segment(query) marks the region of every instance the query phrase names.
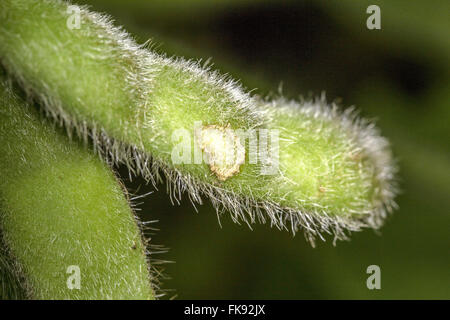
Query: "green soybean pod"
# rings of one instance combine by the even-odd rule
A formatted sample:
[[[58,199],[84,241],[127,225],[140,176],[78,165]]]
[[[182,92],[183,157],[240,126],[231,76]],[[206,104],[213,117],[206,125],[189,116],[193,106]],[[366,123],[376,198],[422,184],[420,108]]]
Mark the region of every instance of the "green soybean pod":
[[[153,299],[154,295],[151,284],[146,251],[137,222],[119,182],[107,165],[83,147],[71,141],[62,132],[55,132],[48,120],[43,120],[35,109],[16,96],[5,82],[4,75],[0,75],[0,228],[2,247],[0,261],[0,298],[61,299]]]
[[[178,58],[168,58],[136,44],[128,34],[113,25],[109,18],[63,1],[3,0],[0,4],[0,61],[29,94],[39,100],[49,116],[65,124],[70,135],[74,132],[84,139],[93,141],[95,149],[109,161],[126,164],[131,171],[156,183],[162,174],[167,177],[169,191],[176,200],[186,191],[193,202],[201,202],[205,194],[220,212],[227,208],[234,220],[249,223],[270,221],[274,227],[296,231],[302,230],[311,242],[324,233],[332,233],[335,240],[347,238],[346,231],[358,231],[365,227],[378,228],[395,205],[395,169],[388,143],[371,123],[359,119],[349,111],[342,112],[320,100],[311,102],[265,101],[244,91],[237,83],[199,64]],[[261,156],[263,149],[270,149],[266,156]],[[228,152],[232,161],[223,161]]]

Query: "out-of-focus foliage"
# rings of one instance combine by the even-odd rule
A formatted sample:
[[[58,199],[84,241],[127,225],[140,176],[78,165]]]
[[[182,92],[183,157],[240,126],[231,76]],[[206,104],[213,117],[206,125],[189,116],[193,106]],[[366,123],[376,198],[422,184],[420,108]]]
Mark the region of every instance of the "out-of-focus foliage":
[[[369,232],[355,234],[350,242],[332,247],[330,242],[321,244],[315,249],[310,248],[300,236],[295,238],[264,226],[256,226],[252,233],[244,226],[235,225],[225,215],[219,226],[212,208],[207,204],[198,208],[198,215],[186,198],[179,206],[172,207],[163,187],[147,198],[148,206],[142,205],[144,219],[160,219],[159,230],[152,240],[172,248],[160,258],[177,262],[166,266],[166,272],[172,279],[165,280],[165,288],[175,288],[179,298],[371,298],[380,299],[403,298],[450,298],[449,254],[450,164],[450,91],[449,84],[450,26],[448,1],[388,1],[231,1],[212,6],[213,1],[86,1],[93,9],[110,13],[142,42],[153,37],[156,49],[192,58],[212,58],[217,68],[229,71],[248,88],[259,88],[256,92],[263,95],[277,91],[279,83],[283,81],[283,93],[291,97],[311,94],[318,95],[324,89],[329,100],[341,100],[343,105],[356,105],[366,117],[377,117],[379,125],[392,142],[400,167],[400,183],[403,193],[398,199],[400,208],[387,222],[380,235]],[[377,3],[381,9],[382,29],[370,31],[366,27],[366,7]],[[380,265],[382,290],[369,291],[366,286],[366,267],[373,264]],[[143,181],[135,180],[128,187],[137,188]],[[142,186],[139,192],[145,192],[150,186]]]

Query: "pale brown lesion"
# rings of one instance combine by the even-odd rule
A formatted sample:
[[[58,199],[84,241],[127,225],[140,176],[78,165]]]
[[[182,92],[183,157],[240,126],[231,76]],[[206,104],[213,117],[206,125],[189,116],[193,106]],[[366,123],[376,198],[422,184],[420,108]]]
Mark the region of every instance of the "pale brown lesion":
[[[350,152],[348,155],[348,159],[355,162],[360,162],[364,159],[364,155],[362,151],[353,151],[355,152]]]
[[[200,144],[201,149],[207,157],[207,161],[211,171],[215,174],[220,181],[225,181],[240,172],[240,167],[245,163],[245,146],[241,145],[240,137],[234,133],[229,124],[225,127],[217,125],[209,125],[203,126],[196,137]]]

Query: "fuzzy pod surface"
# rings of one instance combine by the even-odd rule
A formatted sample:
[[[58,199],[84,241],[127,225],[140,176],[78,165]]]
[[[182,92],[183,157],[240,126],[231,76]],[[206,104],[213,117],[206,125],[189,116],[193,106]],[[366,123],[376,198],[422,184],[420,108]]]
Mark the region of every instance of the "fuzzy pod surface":
[[[63,1],[3,0],[0,5],[0,61],[29,94],[38,99],[51,117],[65,124],[70,136],[74,132],[85,139],[91,139],[99,153],[110,162],[126,164],[131,171],[153,182],[160,180],[161,173],[167,177],[169,192],[177,200],[182,192],[187,192],[192,201],[201,203],[203,195],[207,195],[219,212],[226,208],[235,220],[250,223],[267,221],[279,229],[303,230],[311,242],[324,233],[332,233],[335,239],[346,239],[346,231],[358,231],[365,227],[378,228],[395,203],[394,166],[387,142],[370,123],[360,120],[350,112],[341,112],[321,100],[300,103],[278,100],[270,102],[248,94],[235,82],[197,63],[177,58],[168,58],[136,44],[128,34],[113,25],[109,18]],[[195,146],[197,123],[200,123],[200,135],[209,141],[201,145],[201,151],[216,159],[221,153],[216,133],[208,134],[207,129],[215,128],[221,132],[228,130],[259,133],[272,130],[278,132],[277,156],[270,160],[277,161],[276,171],[269,174],[262,172],[263,164],[249,161],[252,146],[247,140],[233,145],[240,161],[228,166],[215,166],[204,163],[192,163],[195,155],[190,154],[181,162],[174,162],[173,154],[186,146]],[[188,132],[188,139],[182,140],[180,133]],[[237,138],[231,132],[231,141]]]
[[[47,120],[43,121],[37,111],[15,95],[0,74],[0,178],[0,224],[2,247],[0,261],[0,298],[60,299],[152,299],[154,295],[151,287],[145,247],[133,213],[118,181],[110,169],[97,156],[53,129]]]

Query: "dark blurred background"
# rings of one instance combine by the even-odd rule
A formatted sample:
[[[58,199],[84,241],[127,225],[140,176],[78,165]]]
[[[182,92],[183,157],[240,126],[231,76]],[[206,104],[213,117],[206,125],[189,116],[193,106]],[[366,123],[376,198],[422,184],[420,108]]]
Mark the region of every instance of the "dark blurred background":
[[[312,249],[300,234],[296,236],[262,225],[255,225],[253,232],[245,225],[233,224],[229,216],[223,214],[220,227],[215,213],[207,201],[196,211],[187,198],[174,207],[165,191],[165,184],[145,198],[139,213],[143,220],[160,220],[154,226],[161,230],[151,235],[151,242],[171,248],[168,252],[154,257],[177,262],[161,265],[167,278],[163,280],[162,289],[167,290],[164,298],[209,299],[450,299],[450,81],[450,1],[386,1],[344,0],[337,1],[187,0],[146,0],[129,1],[109,0],[75,1],[90,5],[92,9],[110,14],[142,43],[151,38],[156,51],[198,60],[212,58],[214,67],[240,80],[245,87],[261,95],[277,94],[280,87],[286,97],[316,96],[325,90],[328,100],[347,106],[356,105],[363,116],[376,120],[384,135],[390,139],[400,167],[399,177],[402,193],[398,198],[399,209],[388,220],[379,233],[368,230],[353,235],[350,242],[340,242],[334,248],[331,239]],[[381,30],[367,30],[366,25],[366,7],[376,3],[381,9]],[[366,267],[373,264],[381,267],[381,290],[368,290],[366,286]],[[126,170],[120,168],[122,176],[130,190],[141,194],[155,189],[138,178],[130,182]]]

